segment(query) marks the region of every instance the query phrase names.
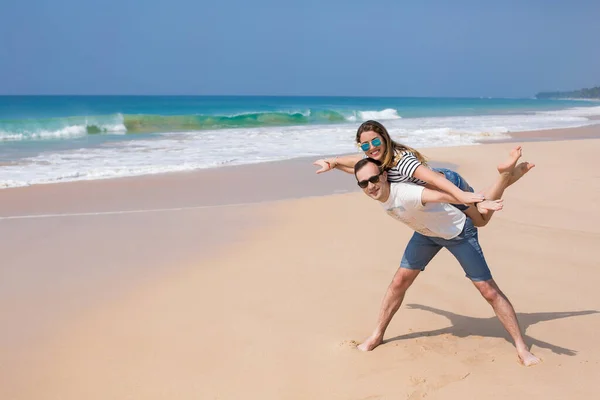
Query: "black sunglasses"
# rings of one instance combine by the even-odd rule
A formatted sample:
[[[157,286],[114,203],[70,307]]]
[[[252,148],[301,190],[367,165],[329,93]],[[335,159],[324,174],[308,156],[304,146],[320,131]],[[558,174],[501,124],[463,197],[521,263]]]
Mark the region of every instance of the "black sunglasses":
[[[373,183],[374,184],[379,182],[380,181],[380,177],[382,173],[379,173],[379,174],[372,176],[366,180],[359,181],[357,182],[358,186],[362,188],[366,188],[367,187],[369,182]]]

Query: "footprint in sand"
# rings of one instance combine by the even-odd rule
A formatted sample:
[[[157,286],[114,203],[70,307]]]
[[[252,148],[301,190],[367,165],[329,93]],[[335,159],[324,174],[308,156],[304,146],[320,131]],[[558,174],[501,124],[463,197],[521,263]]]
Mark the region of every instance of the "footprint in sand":
[[[470,371],[462,374],[446,374],[431,378],[411,376],[409,379],[411,385],[415,388],[411,392],[407,393],[407,399],[412,400],[423,399],[432,393],[452,383],[461,381],[467,378],[470,374]]]
[[[359,343],[357,341],[353,340],[344,340],[338,344],[339,347],[344,348],[356,349]]]

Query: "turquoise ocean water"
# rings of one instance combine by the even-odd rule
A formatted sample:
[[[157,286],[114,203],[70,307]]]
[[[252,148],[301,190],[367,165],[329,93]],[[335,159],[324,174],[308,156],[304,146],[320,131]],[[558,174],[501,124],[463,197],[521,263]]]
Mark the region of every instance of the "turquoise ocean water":
[[[0,96],[0,188],[78,180],[100,179],[225,166],[356,151],[353,141],[357,126],[364,120],[375,119],[385,124],[395,139],[416,147],[471,145],[482,139],[505,138],[508,132],[589,125],[593,123],[586,116],[600,115],[600,104],[586,101],[562,100],[462,98],[295,97],[216,96]]]

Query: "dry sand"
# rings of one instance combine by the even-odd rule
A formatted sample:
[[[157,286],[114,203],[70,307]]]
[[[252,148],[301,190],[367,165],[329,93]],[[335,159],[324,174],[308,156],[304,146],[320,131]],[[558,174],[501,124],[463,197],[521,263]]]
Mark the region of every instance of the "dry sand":
[[[509,132],[510,138],[505,140],[501,140],[499,141],[512,142],[516,140],[522,142],[538,141],[559,140],[572,140],[581,139],[600,138],[600,124],[596,123],[595,124],[574,128],[569,128],[551,129],[534,131],[514,132]],[[590,116],[586,119],[593,120],[600,120],[600,116]],[[499,142],[493,139],[488,141],[481,141],[487,143]]]
[[[600,205],[599,139],[524,143],[524,159],[536,163],[536,169],[505,193],[505,207],[479,235],[496,281],[514,304],[532,350],[544,363],[528,369],[518,364],[514,348],[489,306],[466,279],[458,263],[443,250],[417,279],[386,334],[386,343],[369,353],[359,352],[354,346],[373,330],[381,300],[412,231],[384,214],[378,204],[355,189],[351,174],[316,175],[309,161],[277,164],[277,173],[259,184],[249,178],[273,169],[253,165],[222,179],[210,178],[227,172],[181,175],[38,187],[1,191],[3,215],[43,214],[181,207],[255,201],[251,194],[280,187],[286,194],[299,189],[288,187],[300,179],[301,190],[310,194],[325,181],[348,193],[237,206],[134,213],[0,220],[3,262],[0,271],[0,315],[5,324],[0,335],[0,398],[33,400],[160,399],[463,399],[483,396],[488,399],[589,399],[597,397],[600,353],[596,335],[600,325],[600,272],[596,251],[600,238]],[[494,180],[494,168],[514,144],[500,143],[482,146],[428,149],[424,152],[433,160],[454,164],[477,190]],[[225,203],[211,182],[234,182],[239,191],[229,192]],[[282,199],[275,191],[264,199]]]

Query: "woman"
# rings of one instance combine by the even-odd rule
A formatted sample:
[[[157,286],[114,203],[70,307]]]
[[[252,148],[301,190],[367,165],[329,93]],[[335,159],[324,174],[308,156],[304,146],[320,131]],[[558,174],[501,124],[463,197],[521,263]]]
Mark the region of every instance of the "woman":
[[[336,157],[332,159],[319,159],[313,164],[322,167],[316,173],[322,173],[334,169],[338,169],[348,173],[354,174],[354,166],[358,161],[366,156],[381,162],[390,182],[406,182],[431,187],[447,193],[460,200],[462,204],[452,204],[471,218],[476,226],[482,226],[486,225],[493,211],[500,208],[487,208],[488,205],[481,203],[484,199],[483,195],[474,193],[473,189],[457,172],[444,168],[430,168],[424,156],[416,150],[392,140],[386,128],[377,121],[370,120],[363,123],[358,129],[355,140],[365,155],[352,155]],[[471,205],[478,205],[472,208]]]

